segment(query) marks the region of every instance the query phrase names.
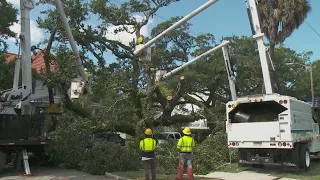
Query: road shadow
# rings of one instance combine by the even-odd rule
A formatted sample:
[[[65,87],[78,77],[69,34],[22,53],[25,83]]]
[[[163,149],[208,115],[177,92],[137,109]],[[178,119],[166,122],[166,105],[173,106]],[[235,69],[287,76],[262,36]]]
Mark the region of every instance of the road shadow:
[[[283,177],[288,177],[288,175],[291,177],[301,178],[302,177],[312,177],[320,179],[320,158],[318,157],[313,157],[311,163],[309,170],[306,172],[302,170],[298,171],[295,170],[291,168],[286,168],[271,166],[267,166],[263,168],[249,168],[245,171],[250,171],[258,173],[268,174],[276,176],[280,178]]]

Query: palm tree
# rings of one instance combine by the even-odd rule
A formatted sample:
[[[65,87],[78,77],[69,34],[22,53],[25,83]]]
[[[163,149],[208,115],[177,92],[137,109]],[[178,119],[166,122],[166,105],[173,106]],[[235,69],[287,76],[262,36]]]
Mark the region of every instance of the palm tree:
[[[297,30],[302,23],[303,23],[311,9],[310,5],[308,0],[260,0],[258,5],[259,13],[262,29],[269,41],[270,45],[270,54],[272,59],[275,59],[274,53],[274,49],[276,44],[283,43],[287,37],[289,37],[296,28]]]

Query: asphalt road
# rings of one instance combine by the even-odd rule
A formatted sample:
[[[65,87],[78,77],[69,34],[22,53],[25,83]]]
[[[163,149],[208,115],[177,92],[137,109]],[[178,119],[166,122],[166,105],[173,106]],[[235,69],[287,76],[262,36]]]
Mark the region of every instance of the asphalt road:
[[[31,171],[34,175],[33,177],[27,177],[19,176],[18,172],[16,170],[12,169],[7,169],[0,173],[0,180],[25,180],[23,179],[32,180],[111,180],[109,179],[108,179],[104,176],[95,176],[85,173],[73,170],[62,169],[56,168],[45,168],[42,167],[38,168],[32,168]]]

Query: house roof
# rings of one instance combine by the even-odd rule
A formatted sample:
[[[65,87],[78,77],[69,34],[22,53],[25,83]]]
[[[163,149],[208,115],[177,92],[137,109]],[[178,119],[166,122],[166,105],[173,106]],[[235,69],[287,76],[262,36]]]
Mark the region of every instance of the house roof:
[[[46,49],[42,50],[40,50],[36,52],[37,53],[31,56],[32,62],[32,68],[36,70],[36,72],[40,73],[45,71],[45,60],[44,60]],[[16,59],[18,55],[13,53],[4,53],[6,59],[6,63],[12,62]],[[54,60],[50,60],[50,67],[51,71],[54,71],[56,66]]]

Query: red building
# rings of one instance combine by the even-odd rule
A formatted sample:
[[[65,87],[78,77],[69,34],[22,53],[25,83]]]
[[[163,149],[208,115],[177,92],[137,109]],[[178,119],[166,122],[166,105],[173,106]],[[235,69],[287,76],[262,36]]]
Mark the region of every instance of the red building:
[[[36,72],[40,73],[45,71],[45,53],[46,49],[42,50],[40,50],[36,52],[37,53],[31,56],[32,62],[32,68],[36,70]],[[13,53],[4,53],[6,60],[7,63],[15,61],[18,55]],[[50,68],[52,72],[55,69],[56,65],[54,62],[54,60],[50,60]]]

